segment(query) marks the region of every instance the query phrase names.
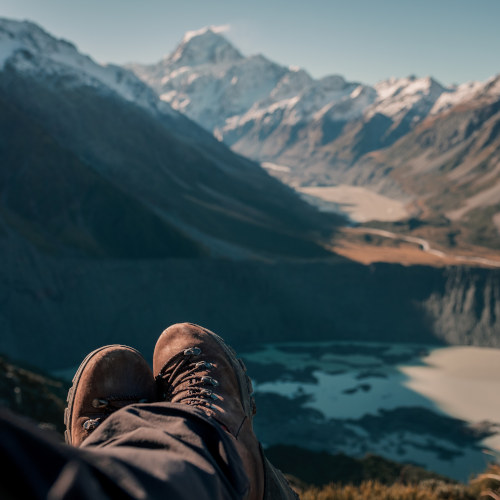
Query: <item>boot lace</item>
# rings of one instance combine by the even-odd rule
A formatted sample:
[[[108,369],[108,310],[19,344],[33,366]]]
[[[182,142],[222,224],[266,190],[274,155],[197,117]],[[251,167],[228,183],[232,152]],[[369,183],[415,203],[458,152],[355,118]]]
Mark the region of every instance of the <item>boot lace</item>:
[[[161,388],[163,398],[168,401],[179,402],[195,406],[204,406],[214,410],[218,409],[212,403],[222,399],[212,390],[220,384],[217,379],[205,374],[215,366],[211,362],[204,360],[199,361],[199,356],[203,353],[199,347],[192,347],[178,353],[168,360],[159,372],[155,379]]]

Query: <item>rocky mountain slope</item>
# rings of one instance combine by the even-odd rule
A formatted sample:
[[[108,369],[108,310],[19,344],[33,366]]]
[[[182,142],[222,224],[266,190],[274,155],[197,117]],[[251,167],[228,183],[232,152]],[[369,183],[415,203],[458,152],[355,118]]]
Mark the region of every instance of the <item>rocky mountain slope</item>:
[[[351,147],[351,160],[369,150],[391,144],[430,112],[442,94],[454,92],[431,79],[406,78],[389,80],[372,87],[355,82],[347,82],[342,76],[334,75],[316,80],[303,70],[279,65],[260,55],[245,57],[221,34],[208,28],[186,34],[176,50],[157,64],[148,66],[133,64],[128,66],[167,102],[212,132],[236,151],[259,160],[278,163],[292,169],[296,180],[313,181],[305,167],[318,161],[307,162],[306,157],[343,134],[345,125],[362,119],[364,131]],[[374,136],[374,128],[379,129],[380,115],[385,117],[384,130],[377,131],[378,137]]]
[[[209,27],[198,31],[187,33],[175,51],[153,66],[134,64],[128,66],[158,93],[162,99],[212,132],[236,151],[264,162],[271,162],[289,169],[294,182],[311,183],[322,181],[314,171],[321,157],[324,164],[331,165],[333,161],[350,164],[367,152],[391,145],[428,115],[436,113],[450,106],[460,96],[466,95],[469,88],[446,88],[431,78],[410,77],[383,81],[373,87],[356,82],[347,82],[342,76],[334,75],[315,80],[306,71],[293,67],[285,67],[271,61],[260,55],[245,57],[221,34]]]
[[[484,245],[497,249],[500,242],[498,151],[500,147],[496,114],[500,101],[498,78],[446,88],[430,77],[392,78],[372,86],[348,81],[337,75],[315,80],[303,70],[280,66],[261,55],[245,57],[233,47],[223,35],[207,28],[186,35],[174,52],[155,65],[130,65],[131,69],[160,95],[162,99],[200,124],[238,152],[261,162],[274,175],[294,186],[345,184],[366,186],[409,204],[412,216],[428,222],[437,218],[446,226],[439,238],[447,245],[446,234],[464,234],[454,243]]]
[[[370,170],[373,178],[378,178],[382,189],[387,185],[396,183],[414,196],[413,213],[425,222],[441,214],[443,229],[453,244],[458,240],[499,249],[500,242],[500,76],[490,80],[458,104],[434,116],[429,116],[398,142],[388,149],[367,155],[358,163],[359,172]]]
[[[0,144],[0,210],[3,234],[25,238],[37,247],[56,254],[119,257],[190,257],[204,255],[237,256],[263,254],[277,254],[315,256],[328,254],[320,245],[321,236],[332,230],[335,220],[321,216],[298,198],[293,191],[271,177],[258,165],[235,154],[203,130],[157,98],[153,91],[128,71],[112,66],[101,66],[81,54],[70,43],[56,39],[31,23],[0,20],[0,96],[2,140]]]

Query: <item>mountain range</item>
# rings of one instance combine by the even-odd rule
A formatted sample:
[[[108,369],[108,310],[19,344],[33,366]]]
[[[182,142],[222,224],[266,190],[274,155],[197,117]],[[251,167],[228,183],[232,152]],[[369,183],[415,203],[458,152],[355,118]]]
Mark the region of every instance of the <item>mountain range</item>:
[[[115,66],[101,66],[82,54],[70,43],[53,37],[32,23],[0,20],[0,128],[3,134],[0,149],[1,230],[14,238],[19,237],[53,255],[133,258],[196,257],[203,255],[237,257],[262,254],[300,256],[328,255],[319,242],[335,225],[335,218],[321,217],[290,189],[270,176],[255,163],[233,153],[210,134],[159,99],[153,91],[128,70]]]
[[[217,30],[206,28],[187,33],[175,50],[155,65],[132,64],[128,66],[166,102],[198,123],[237,152],[260,162],[273,174],[293,186],[324,186],[342,184],[364,186],[407,203],[410,215],[424,224],[438,222],[443,228],[440,244],[468,243],[498,248],[500,244],[500,126],[500,77],[494,77],[485,82],[471,82],[456,86],[444,86],[432,78],[390,78],[373,86],[349,81],[338,75],[315,79],[302,69],[282,66],[261,55],[245,57]]]
[[[149,353],[160,331],[171,323],[190,320],[215,330],[235,346],[268,341],[337,339],[470,344],[498,346],[499,282],[494,270],[421,268],[379,264],[367,267],[329,252],[329,237],[343,221],[304,202],[293,189],[272,176],[257,163],[237,153],[157,95],[155,91],[126,68],[99,65],[67,41],[57,39],[33,23],[1,19],[0,26],[0,352],[48,369],[73,367],[91,350],[104,344],[125,343]],[[177,53],[177,64],[208,58],[246,61],[229,43],[218,49],[218,36],[215,50]],[[337,76],[318,83],[328,93],[342,82]],[[265,58],[255,57],[253,64],[268,67]],[[264,82],[264,70],[253,78]],[[204,36],[192,35],[186,45]]]

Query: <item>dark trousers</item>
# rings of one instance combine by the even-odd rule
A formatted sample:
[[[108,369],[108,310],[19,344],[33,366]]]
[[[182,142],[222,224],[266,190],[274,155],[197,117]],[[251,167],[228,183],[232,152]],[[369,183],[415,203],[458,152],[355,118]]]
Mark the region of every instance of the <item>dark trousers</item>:
[[[157,499],[243,499],[249,484],[242,463],[233,443],[234,438],[200,410],[186,405],[162,402],[158,403],[130,405],[113,413],[89,436],[79,448],[63,444],[57,436],[41,430],[29,422],[6,411],[0,413],[0,498],[45,499],[89,499],[96,500],[112,498]]]

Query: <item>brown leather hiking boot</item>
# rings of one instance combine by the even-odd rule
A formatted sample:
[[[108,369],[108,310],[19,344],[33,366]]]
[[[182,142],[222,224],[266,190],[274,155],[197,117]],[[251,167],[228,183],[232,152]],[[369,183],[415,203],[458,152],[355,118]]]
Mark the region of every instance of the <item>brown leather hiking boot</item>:
[[[136,350],[130,347],[122,345],[111,345],[99,348],[90,353],[82,362],[73,379],[73,384],[68,393],[67,401],[68,405],[64,413],[64,419],[66,427],[65,438],[68,444],[79,446],[99,424],[113,412],[127,405],[140,402],[155,401],[155,385],[151,369],[141,354]]]
[[[230,347],[225,344],[222,338],[210,331],[194,324],[184,323],[171,326],[162,333],[156,344],[153,359],[153,371],[161,394],[166,401],[196,406],[215,419],[233,436],[236,447],[241,458],[250,484],[248,499],[263,499],[273,493],[273,498],[297,498],[287,484],[282,475],[265,460],[259,443],[253,431],[252,420],[256,410],[252,385],[243,362]],[[282,483],[275,481],[278,476]]]

